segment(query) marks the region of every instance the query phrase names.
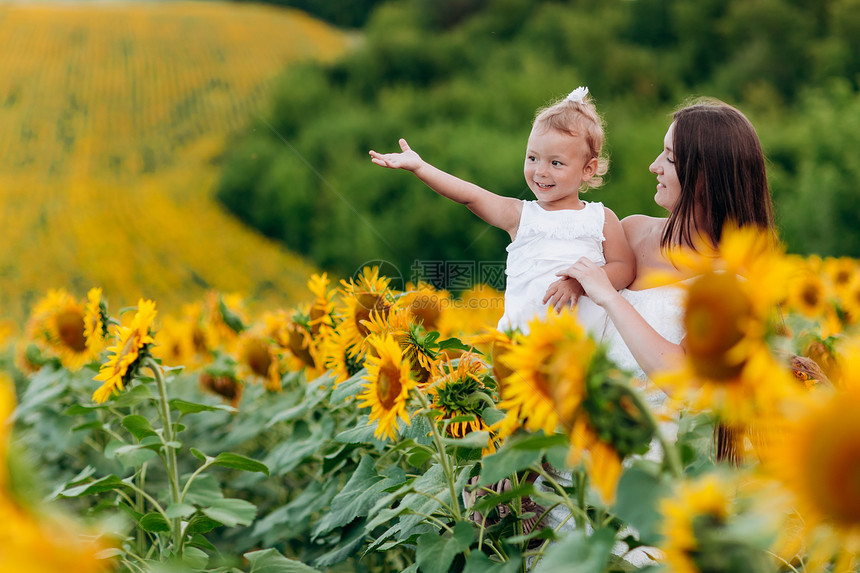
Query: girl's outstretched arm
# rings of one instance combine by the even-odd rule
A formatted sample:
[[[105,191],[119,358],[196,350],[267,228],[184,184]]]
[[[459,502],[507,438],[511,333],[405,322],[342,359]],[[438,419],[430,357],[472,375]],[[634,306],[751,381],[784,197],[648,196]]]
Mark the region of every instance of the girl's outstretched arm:
[[[388,168],[409,170],[438,194],[465,205],[474,213],[489,224],[504,230],[514,237],[518,227],[523,202],[513,198],[501,196],[445,172],[424,161],[415,151],[411,149],[405,139],[399,139],[401,153],[380,154],[372,149],[369,153],[373,163]]]
[[[682,341],[681,345],[672,343],[659,334],[614,287],[602,267],[583,257],[563,273],[579,281],[588,296],[606,311],[631,353],[645,373],[650,377],[659,372],[674,367],[677,361],[685,352]]]

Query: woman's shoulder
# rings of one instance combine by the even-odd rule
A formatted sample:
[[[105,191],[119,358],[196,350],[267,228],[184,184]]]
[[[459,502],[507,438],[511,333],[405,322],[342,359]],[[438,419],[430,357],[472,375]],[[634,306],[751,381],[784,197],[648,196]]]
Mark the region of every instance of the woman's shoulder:
[[[621,221],[622,227],[629,238],[648,234],[657,230],[662,230],[666,223],[667,219],[660,217],[656,217],[640,214],[634,214],[623,218]]]

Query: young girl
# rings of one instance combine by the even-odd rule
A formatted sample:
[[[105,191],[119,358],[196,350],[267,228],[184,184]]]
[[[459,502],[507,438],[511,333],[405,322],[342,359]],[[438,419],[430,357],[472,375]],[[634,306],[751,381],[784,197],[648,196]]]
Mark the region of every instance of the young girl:
[[[402,153],[381,154],[370,150],[372,161],[380,166],[411,171],[437,193],[465,205],[486,222],[508,232],[512,240],[507,249],[505,312],[498,325],[499,330],[519,328],[525,332],[532,318],[545,316],[548,308],[543,296],[557,278],[556,274],[583,258],[601,266],[615,289],[623,289],[635,276],[634,256],[616,214],[599,203],[580,200],[580,192],[600,185],[607,170],[607,159],[601,155],[604,137],[602,122],[584,87],[580,87],[564,98],[537,112],[528,141],[525,157],[524,174],[528,186],[537,200],[527,201],[498,195],[440,170],[426,162],[403,139],[399,140]],[[605,316],[600,308],[585,299],[579,300],[584,290],[572,277],[554,287],[553,307],[576,306],[580,323],[597,336],[604,326]]]

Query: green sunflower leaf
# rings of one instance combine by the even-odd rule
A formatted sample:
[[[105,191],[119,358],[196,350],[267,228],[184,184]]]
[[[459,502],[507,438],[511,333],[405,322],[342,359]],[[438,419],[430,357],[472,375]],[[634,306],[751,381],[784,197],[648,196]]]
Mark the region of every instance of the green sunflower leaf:
[[[425,573],[446,573],[457,554],[461,553],[468,549],[474,537],[474,528],[469,522],[458,521],[455,526],[452,535],[440,535],[436,533],[425,533],[418,538],[416,554],[416,560],[421,571]]]
[[[261,462],[238,454],[227,452],[222,452],[215,457],[213,464],[225,467],[247,471],[263,473],[268,476],[270,471],[267,466]]]
[[[169,400],[170,409],[179,411],[182,415],[195,413],[221,411],[234,412],[237,410],[230,406],[222,404],[213,405],[209,405],[191,402],[177,398]]]
[[[325,513],[314,529],[312,539],[318,538],[335,528],[346,525],[358,517],[366,515],[370,509],[383,496],[386,489],[398,485],[406,480],[406,476],[402,469],[393,467],[388,470],[388,475],[381,475],[376,472],[374,457],[367,455],[363,455],[355,471],[341,491],[334,498],[331,503],[331,510]]]
[[[139,526],[146,531],[155,532],[165,532],[170,530],[170,525],[163,515],[157,512],[152,512],[142,516],[138,521]]]
[[[61,491],[56,495],[59,497],[78,497],[91,494],[112,491],[117,489],[130,487],[127,483],[115,475],[109,475],[94,481],[67,488]]]
[[[472,551],[466,559],[465,567],[462,573],[518,573],[520,569],[521,561],[518,555],[510,556],[508,560],[503,562],[492,561],[486,554],[476,551]]]
[[[615,542],[615,532],[609,528],[600,528],[590,536],[586,536],[579,534],[570,534],[548,548],[545,554],[534,570],[535,573],[551,573],[559,571],[574,573],[599,573],[603,571],[610,557],[612,548]]]
[[[145,437],[157,435],[150,423],[148,419],[143,416],[134,414],[126,416],[122,419],[121,423],[133,436],[139,440],[145,439]]]
[[[216,500],[208,507],[201,508],[201,511],[208,517],[230,527],[237,525],[250,525],[256,515],[257,509],[255,505],[244,500],[233,498],[224,498]]]
[[[247,559],[250,565],[250,569],[248,573],[320,573],[319,570],[300,562],[286,558],[275,549],[266,549],[245,553],[243,556]]]

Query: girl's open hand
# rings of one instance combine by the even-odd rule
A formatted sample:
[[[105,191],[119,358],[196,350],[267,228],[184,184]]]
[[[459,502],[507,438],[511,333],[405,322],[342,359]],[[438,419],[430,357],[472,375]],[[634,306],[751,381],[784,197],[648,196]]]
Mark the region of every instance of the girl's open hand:
[[[548,304],[556,310],[560,312],[566,305],[572,308],[577,304],[579,297],[584,294],[583,288],[576,279],[565,276],[552,283],[548,288],[543,299],[543,303]]]
[[[411,149],[405,139],[401,138],[399,142],[402,153],[397,153],[381,154],[373,150],[368,151],[373,163],[385,167],[395,169],[403,169],[411,171],[417,170],[423,162],[419,155]]]
[[[558,273],[557,276],[575,278],[584,290],[585,294],[594,302],[600,306],[604,306],[617,292],[611,283],[603,268],[586,257],[582,257],[573,265],[567,269]]]

